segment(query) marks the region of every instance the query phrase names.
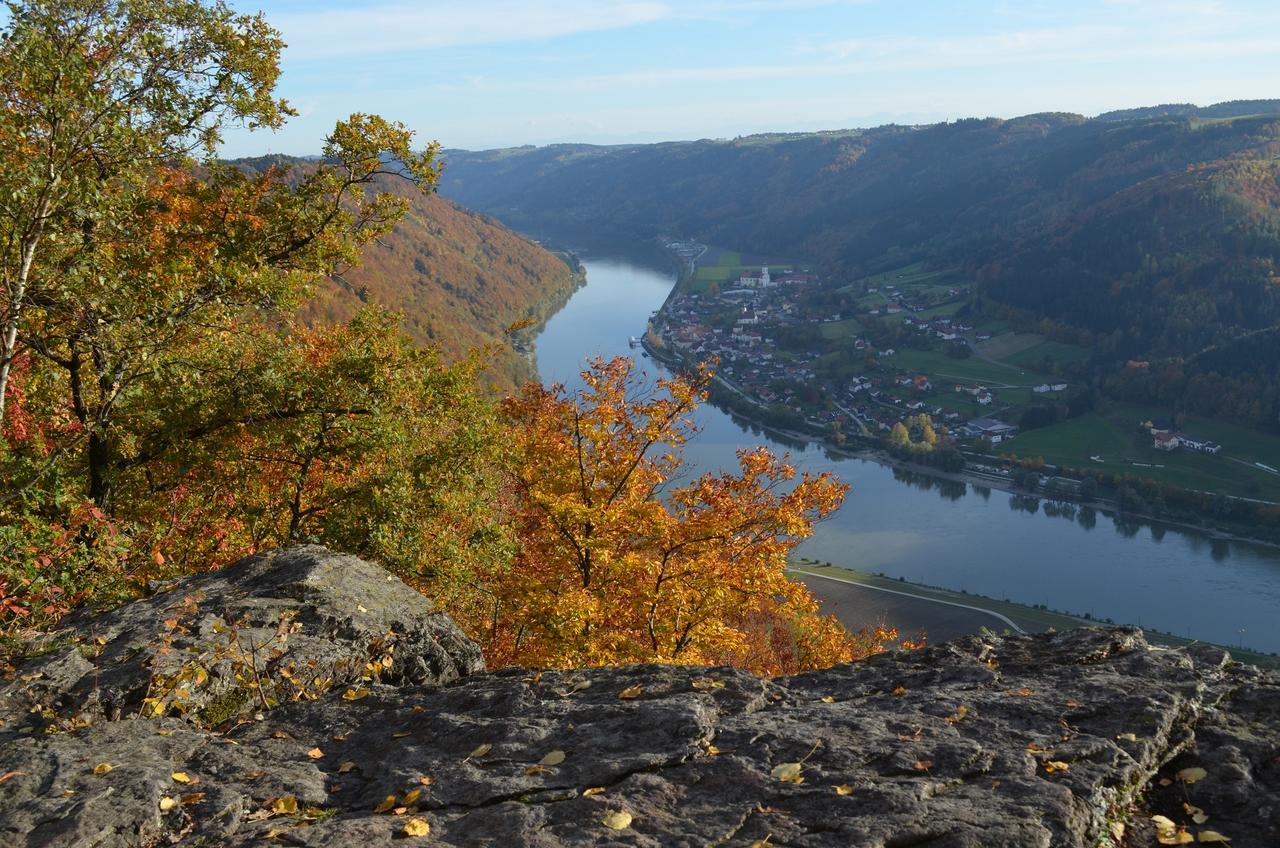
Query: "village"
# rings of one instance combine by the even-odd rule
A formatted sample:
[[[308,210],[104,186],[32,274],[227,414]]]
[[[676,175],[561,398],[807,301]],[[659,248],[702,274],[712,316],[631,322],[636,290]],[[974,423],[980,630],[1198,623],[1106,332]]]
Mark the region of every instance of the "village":
[[[931,313],[940,305],[915,297],[893,285],[867,287],[865,294],[884,304],[832,313],[820,293],[820,278],[804,269],[763,266],[721,283],[691,287],[673,297],[651,324],[649,341],[690,363],[718,359],[717,378],[723,387],[777,418],[790,417],[841,442],[850,435],[881,436],[917,415],[929,414],[947,440],[983,440],[996,445],[1018,433],[1018,427],[996,416],[997,410],[1009,410],[1010,404],[1000,402],[998,388],[909,367],[914,352],[876,346],[870,333],[844,332],[861,328],[860,317],[901,316],[900,327],[930,343],[960,345],[992,337],[959,320]],[[1034,395],[1056,396],[1068,388],[1067,383],[1040,383],[1029,388]],[[943,295],[955,303],[967,293],[949,286]]]
[[[716,360],[714,387],[719,397],[760,423],[815,435],[836,446],[887,439],[899,423],[916,436],[926,415],[938,443],[986,455],[1026,453],[1028,447],[1042,448],[1044,428],[1026,445],[1015,436],[1064,420],[1091,421],[1095,416],[1076,418],[1084,391],[1078,382],[1088,350],[1023,332],[970,310],[971,283],[956,274],[912,265],[850,282],[822,278],[801,264],[745,263],[741,256],[692,242],[667,246],[685,263],[686,272],[664,307],[652,317],[644,343],[657,356],[690,365]],[[1217,456],[1223,448],[1216,442],[1148,414],[1130,416],[1124,426],[1142,434],[1154,455],[1183,454]],[[1153,469],[1136,444],[1124,452],[1087,450],[1079,443],[1072,451],[1088,464],[1107,469]],[[1109,445],[1108,440],[1086,437],[1081,442]]]

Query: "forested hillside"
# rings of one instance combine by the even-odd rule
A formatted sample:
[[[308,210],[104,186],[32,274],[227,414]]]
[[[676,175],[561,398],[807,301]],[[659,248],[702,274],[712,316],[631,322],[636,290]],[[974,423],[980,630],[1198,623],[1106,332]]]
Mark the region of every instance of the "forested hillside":
[[[436,194],[421,192],[411,182],[392,176],[380,176],[374,188],[406,200],[410,206],[390,232],[367,247],[358,263],[325,279],[299,311],[305,322],[341,323],[350,319],[364,304],[376,304],[403,314],[402,328],[419,343],[432,345],[451,358],[471,349],[487,345],[500,345],[495,373],[506,389],[534,375],[527,361],[512,350],[504,330],[524,318],[540,319],[577,285],[577,277],[563,260],[486,216],[474,213]],[[273,165],[287,166],[298,162],[280,156],[239,163],[257,170]]]
[[[578,227],[603,235],[642,238],[669,233],[743,250],[815,260],[839,277],[852,278],[922,260],[962,268],[978,279],[984,300],[1083,331],[1111,366],[1132,357],[1188,357],[1280,319],[1280,287],[1275,284],[1280,254],[1280,101],[1245,101],[1202,108],[1186,105],[1156,107],[1089,118],[1067,114],[1032,115],[1010,120],[976,119],[938,125],[610,147],[570,145],[481,152],[449,152],[441,191],[527,231],[555,231]]]

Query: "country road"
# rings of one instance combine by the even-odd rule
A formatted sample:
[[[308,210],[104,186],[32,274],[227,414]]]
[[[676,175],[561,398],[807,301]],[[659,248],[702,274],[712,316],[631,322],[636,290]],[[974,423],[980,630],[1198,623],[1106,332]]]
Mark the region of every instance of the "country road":
[[[801,572],[794,575],[806,584],[820,603],[823,612],[834,614],[838,620],[851,630],[856,631],[866,626],[883,623],[898,629],[900,638],[916,638],[921,631],[925,631],[929,643],[936,644],[964,635],[976,633],[983,627],[997,631],[1012,630],[1021,632],[1022,628],[1001,614],[969,606],[921,597],[909,593],[869,586],[851,580]]]

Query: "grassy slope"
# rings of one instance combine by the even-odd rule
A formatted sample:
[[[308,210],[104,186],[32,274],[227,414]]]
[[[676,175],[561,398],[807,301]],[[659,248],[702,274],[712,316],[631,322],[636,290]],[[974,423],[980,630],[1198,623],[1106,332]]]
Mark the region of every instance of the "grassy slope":
[[[1276,466],[1280,456],[1280,438],[1223,422],[1188,416],[1185,425],[1186,432],[1218,441],[1223,447],[1223,455],[1213,456],[1180,450],[1168,453],[1153,448],[1151,437],[1136,426],[1146,417],[1168,417],[1162,411],[1133,404],[1105,403],[1098,410],[1050,427],[1026,432],[1000,446],[999,451],[1025,457],[1041,456],[1050,463],[1145,476],[1193,489],[1220,491],[1229,494],[1280,500],[1280,477],[1249,466],[1256,461]],[[1093,455],[1101,456],[1102,462],[1091,461]]]

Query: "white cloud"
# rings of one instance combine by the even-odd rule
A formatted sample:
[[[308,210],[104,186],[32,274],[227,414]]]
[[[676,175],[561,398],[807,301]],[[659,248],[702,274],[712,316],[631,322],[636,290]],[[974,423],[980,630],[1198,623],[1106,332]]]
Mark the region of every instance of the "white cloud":
[[[533,0],[473,0],[466,3],[438,2],[410,4],[383,4],[273,15],[272,20],[290,46],[285,57],[292,60],[311,60],[461,46],[543,40],[578,33],[628,27],[662,20],[675,14],[667,4],[650,0]]]

